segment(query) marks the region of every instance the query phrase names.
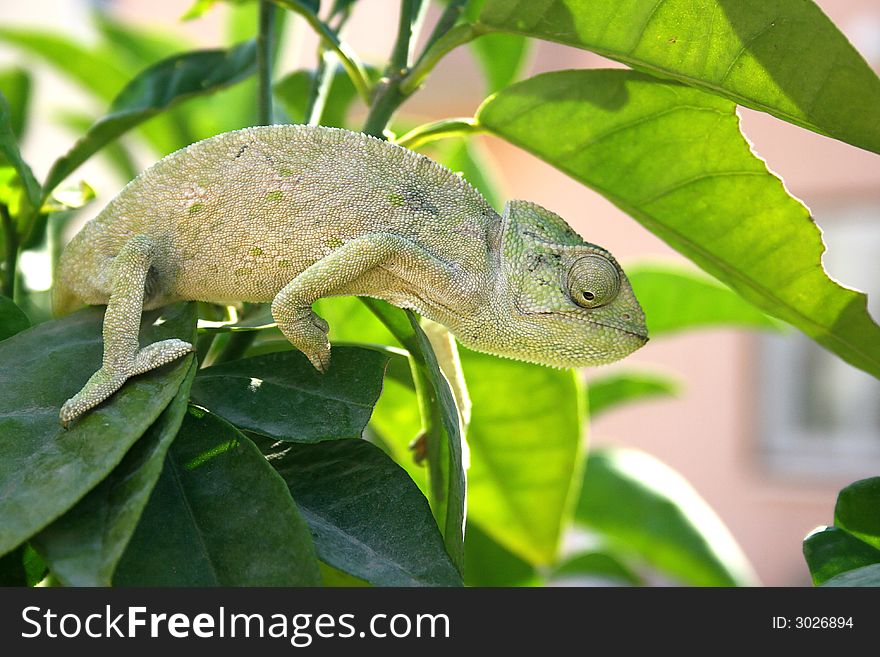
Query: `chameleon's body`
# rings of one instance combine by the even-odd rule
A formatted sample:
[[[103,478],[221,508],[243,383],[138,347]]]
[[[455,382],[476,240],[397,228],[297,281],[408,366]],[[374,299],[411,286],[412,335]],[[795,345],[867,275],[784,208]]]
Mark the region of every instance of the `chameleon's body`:
[[[108,397],[129,377],[175,359],[193,348],[177,339],[139,349],[137,338],[141,310],[180,300],[272,302],[272,313],[284,334],[322,371],[330,365],[325,323],[310,310],[319,297],[335,295],[373,296],[416,311],[450,328],[462,343],[482,351],[557,366],[597,364],[621,358],[646,342],[644,316],[624,275],[607,251],[584,242],[557,216],[530,203],[510,202],[501,217],[465,180],[423,156],[362,134],[322,127],[269,126],[222,134],[167,156],[133,181],[73,239],[63,254],[53,303],[60,314],[83,304],[109,304],[104,327],[104,365],[80,393],[62,407],[61,420],[66,423]],[[589,287],[593,303],[576,296]]]

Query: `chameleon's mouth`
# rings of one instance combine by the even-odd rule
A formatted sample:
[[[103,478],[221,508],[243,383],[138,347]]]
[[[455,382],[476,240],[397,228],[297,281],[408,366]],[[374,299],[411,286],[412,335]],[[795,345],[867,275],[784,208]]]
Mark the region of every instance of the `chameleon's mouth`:
[[[607,328],[630,335],[640,340],[643,344],[648,342],[649,338],[646,328],[639,331],[632,328],[627,328],[617,325],[609,324],[592,320],[587,320],[590,324]]]

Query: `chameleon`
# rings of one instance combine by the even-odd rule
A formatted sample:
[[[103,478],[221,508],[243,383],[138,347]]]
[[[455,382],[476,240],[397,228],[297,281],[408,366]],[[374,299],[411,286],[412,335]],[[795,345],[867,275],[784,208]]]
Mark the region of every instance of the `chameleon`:
[[[101,367],[59,410],[64,426],[117,392],[128,378],[164,365],[194,350],[193,344],[174,338],[140,347],[138,335],[142,311],[186,299],[216,303],[271,302],[271,314],[286,338],[322,373],[330,366],[329,326],[310,307],[318,298],[343,295],[374,297],[414,311],[447,327],[463,346],[487,353],[555,367],[599,365],[623,358],[647,342],[646,318],[621,267],[607,250],[584,241],[561,217],[531,202],[511,200],[499,215],[478,191],[457,174],[421,154],[362,133],[320,126],[277,125],[248,128],[216,135],[168,155],[134,178],[71,240],[61,255],[53,300],[54,312],[61,316],[83,305],[107,305],[102,328],[103,356]]]

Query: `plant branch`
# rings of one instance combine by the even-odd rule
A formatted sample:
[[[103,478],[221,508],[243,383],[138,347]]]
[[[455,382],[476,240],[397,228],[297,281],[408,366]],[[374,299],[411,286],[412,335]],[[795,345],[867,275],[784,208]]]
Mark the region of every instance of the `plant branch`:
[[[327,47],[335,52],[339,58],[341,64],[351,79],[359,95],[365,103],[370,103],[371,87],[365,68],[355,53],[345,43],[340,40],[334,30],[325,23],[307,6],[299,0],[270,0],[278,5],[302,16]]]
[[[416,64],[408,73],[400,84],[400,92],[407,96],[411,94],[420,87],[424,80],[440,60],[453,50],[461,45],[468,43],[483,33],[473,24],[461,24],[451,29],[440,37],[423,52]]]
[[[5,204],[0,204],[0,222],[4,235],[5,252],[4,256],[5,264],[5,269],[2,284],[0,291],[5,296],[9,298],[13,298],[15,289],[16,267],[19,243],[16,228]]]
[[[276,7],[268,0],[260,0],[259,11],[259,25],[257,37],[258,99],[258,120],[261,125],[273,125],[272,88],[272,71],[275,30]]]
[[[468,117],[445,119],[418,126],[395,140],[397,144],[410,149],[416,149],[428,143],[442,139],[477,134],[484,130],[475,119]]]

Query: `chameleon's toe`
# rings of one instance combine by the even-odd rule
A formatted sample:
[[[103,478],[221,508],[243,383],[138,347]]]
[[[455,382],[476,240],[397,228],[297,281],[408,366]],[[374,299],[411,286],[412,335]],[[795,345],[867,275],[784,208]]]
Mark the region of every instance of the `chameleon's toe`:
[[[313,325],[319,329],[322,333],[327,334],[329,330],[329,326],[328,322],[314,312],[311,312],[311,316],[310,318]]]
[[[105,400],[122,387],[129,375],[125,373],[111,372],[103,367],[94,374],[80,391],[62,405],[59,415],[59,420],[64,429],[68,428],[71,422]]]
[[[171,362],[193,351],[194,347],[191,343],[176,339],[169,339],[150,344],[138,351],[131,374],[141,374]]]
[[[319,372],[323,374],[327,372],[330,366],[331,357],[330,356],[330,347],[328,343],[325,349],[306,354],[306,355],[311,363]]]

